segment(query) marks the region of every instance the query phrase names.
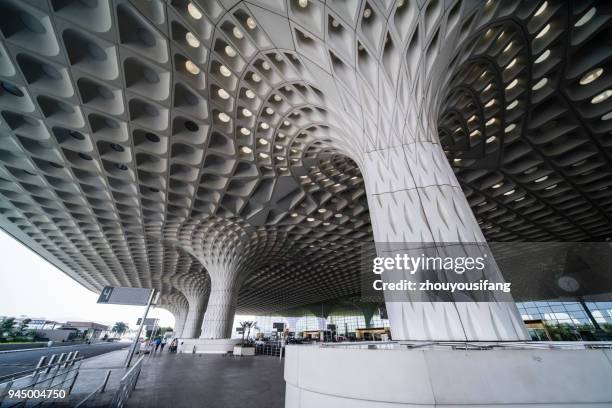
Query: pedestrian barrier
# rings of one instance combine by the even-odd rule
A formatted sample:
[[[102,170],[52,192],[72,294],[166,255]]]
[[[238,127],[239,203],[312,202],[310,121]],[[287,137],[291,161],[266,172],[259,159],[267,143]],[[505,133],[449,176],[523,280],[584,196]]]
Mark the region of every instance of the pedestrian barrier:
[[[74,408],[79,408],[85,406],[86,403],[92,400],[94,396],[104,393],[105,390],[109,380],[112,370],[107,370],[107,371],[103,381],[101,385],[99,386],[82,400],[77,404],[76,404]]]
[[[122,408],[127,402],[132,392],[135,388],[140,374],[143,362],[144,356],[141,356],[138,360],[126,373],[121,379],[120,382],[119,387],[112,401],[111,406],[113,408]]]
[[[78,351],[68,353],[54,354],[47,361],[47,355],[40,358],[36,368],[19,372],[4,376],[0,376],[0,407],[5,408],[20,406],[37,407],[48,401],[56,402],[67,399],[76,381],[83,357],[79,357]]]
[[[267,342],[264,344],[255,344],[255,355],[265,355],[279,357],[281,358],[284,357],[284,344],[280,341],[275,342]]]

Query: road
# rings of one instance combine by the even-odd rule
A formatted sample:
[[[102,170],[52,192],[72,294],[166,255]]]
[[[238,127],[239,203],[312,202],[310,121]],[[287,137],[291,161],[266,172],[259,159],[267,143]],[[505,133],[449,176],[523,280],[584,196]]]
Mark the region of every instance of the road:
[[[68,353],[72,351],[79,351],[80,356],[87,358],[95,356],[128,347],[131,343],[124,342],[120,343],[105,343],[83,344],[53,348],[34,349],[26,351],[4,353],[0,353],[0,376],[8,375],[13,373],[30,369],[35,367],[42,356],[49,356],[52,354]]]

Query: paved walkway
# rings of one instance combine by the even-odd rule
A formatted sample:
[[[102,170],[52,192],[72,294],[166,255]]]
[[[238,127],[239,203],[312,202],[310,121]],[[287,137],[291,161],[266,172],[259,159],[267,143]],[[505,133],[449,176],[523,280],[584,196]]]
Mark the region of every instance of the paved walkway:
[[[284,360],[268,356],[238,357],[208,354],[171,354],[164,352],[145,357],[145,364],[137,385],[128,403],[128,408],[151,408],[155,407],[190,408],[200,407],[213,408],[236,408],[240,407],[263,408],[283,408],[284,404],[285,383],[283,377]]]
[[[78,376],[68,402],[67,406],[73,406],[80,402],[89,394],[100,386],[104,380],[107,371],[112,370],[107,384],[105,393],[96,395],[87,402],[86,407],[108,407],[118,387],[121,377],[125,374],[126,370],[124,365],[127,355],[127,349],[114,351],[85,360],[80,367]]]

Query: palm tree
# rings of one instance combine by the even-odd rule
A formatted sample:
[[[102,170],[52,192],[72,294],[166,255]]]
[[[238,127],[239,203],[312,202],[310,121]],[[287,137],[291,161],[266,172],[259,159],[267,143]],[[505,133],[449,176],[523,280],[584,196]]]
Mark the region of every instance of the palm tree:
[[[3,320],[0,324],[0,330],[4,332],[5,331],[6,331],[10,332],[13,328],[15,322],[15,318],[14,317],[10,317]]]
[[[256,325],[256,321],[249,321],[251,322],[247,322],[248,333],[247,334],[247,340],[249,339],[251,328]]]
[[[239,323],[242,329],[242,331],[241,346],[244,346],[245,330],[247,323],[246,321]]]
[[[251,327],[255,325],[257,323],[254,321],[243,321],[245,322],[240,322],[240,325],[242,329],[242,339],[241,344],[242,346],[246,346],[245,341],[245,330],[248,329],[248,331],[246,335],[247,342],[250,334]]]
[[[30,318],[24,318],[19,325],[17,332],[17,335],[20,336],[25,336],[26,334],[26,330],[31,320]]]
[[[129,328],[129,327],[126,323],[122,322],[116,322],[112,329],[113,334],[114,333],[116,333],[120,336],[124,334]]]

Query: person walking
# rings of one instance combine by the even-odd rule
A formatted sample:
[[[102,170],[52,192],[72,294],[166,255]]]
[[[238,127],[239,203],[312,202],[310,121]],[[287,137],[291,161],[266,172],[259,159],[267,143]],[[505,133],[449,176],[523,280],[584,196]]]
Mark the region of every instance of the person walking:
[[[155,347],[154,352],[157,352],[161,344],[161,340],[160,338],[156,338],[154,342],[155,342]]]
[[[164,348],[166,345],[166,339],[164,338],[161,342],[161,352],[163,352]]]
[[[174,338],[170,344],[169,349],[170,354],[171,353],[175,353],[177,352],[178,340],[179,339]]]

